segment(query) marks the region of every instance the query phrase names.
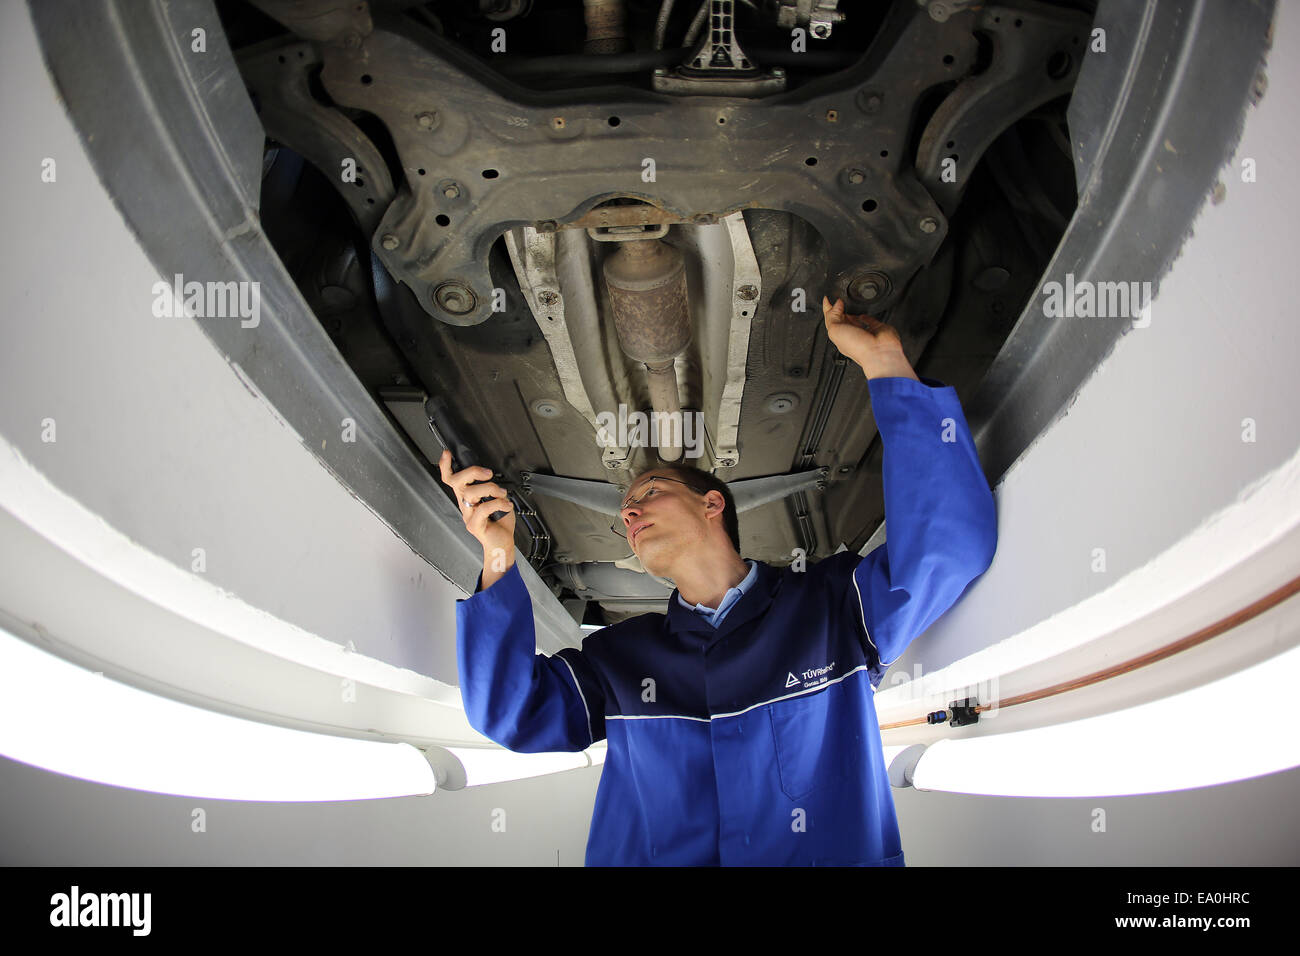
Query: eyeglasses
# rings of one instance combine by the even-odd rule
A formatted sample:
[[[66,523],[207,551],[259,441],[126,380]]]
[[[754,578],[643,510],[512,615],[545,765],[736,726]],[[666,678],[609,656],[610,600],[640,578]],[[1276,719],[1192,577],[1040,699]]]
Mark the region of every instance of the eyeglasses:
[[[660,480],[681,483],[697,493],[704,494],[706,492],[679,479],[656,476],[649,479],[650,487],[634,498],[626,499],[620,507],[620,515],[611,526],[611,530],[616,534],[626,539],[625,525],[622,520],[621,512],[639,503],[657,492],[654,486],[655,482]]]

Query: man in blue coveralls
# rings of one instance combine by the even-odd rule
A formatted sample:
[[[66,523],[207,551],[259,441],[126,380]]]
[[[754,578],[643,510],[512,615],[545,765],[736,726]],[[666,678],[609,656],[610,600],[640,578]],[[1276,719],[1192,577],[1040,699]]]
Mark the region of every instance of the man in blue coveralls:
[[[995,505],[955,391],[937,380],[917,378],[894,330],[873,317],[849,315],[823,298],[829,340],[863,369],[882,442],[887,541],[864,557],[845,550],[799,570],[741,558],[732,496],[720,479],[687,465],[644,471],[630,486],[620,514],[632,550],[648,572],[674,581],[667,614],[644,614],[607,627],[552,656],[536,653],[532,603],[514,562],[514,516],[509,499],[484,466],[450,472],[450,451],[441,457],[442,480],[455,491],[466,526],[484,547],[484,568],[473,595],[457,603],[459,677],[467,718],[476,731],[517,752],[579,751],[608,740],[586,853],[586,865],[806,865],[903,866],[904,859],[874,706],[874,693],[887,667],[989,567],[996,547]]]

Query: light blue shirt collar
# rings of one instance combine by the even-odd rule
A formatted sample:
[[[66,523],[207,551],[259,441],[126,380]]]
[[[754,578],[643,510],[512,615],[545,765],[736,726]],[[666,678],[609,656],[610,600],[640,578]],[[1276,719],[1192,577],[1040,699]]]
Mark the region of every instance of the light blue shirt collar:
[[[679,602],[685,607],[697,612],[712,624],[715,628],[719,626],[728,612],[741,598],[757,579],[757,563],[750,559],[745,559],[750,569],[746,577],[736,586],[728,589],[717,609],[710,608],[702,604],[691,605],[678,593]]]

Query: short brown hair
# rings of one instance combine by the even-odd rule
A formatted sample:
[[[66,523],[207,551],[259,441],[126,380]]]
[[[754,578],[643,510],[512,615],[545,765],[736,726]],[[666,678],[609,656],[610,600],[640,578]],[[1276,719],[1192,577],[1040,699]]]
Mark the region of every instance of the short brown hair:
[[[739,555],[740,549],[738,526],[738,515],[734,498],[726,482],[711,473],[692,465],[678,464],[665,464],[646,469],[633,482],[631,487],[637,483],[643,475],[652,472],[668,472],[698,493],[703,494],[715,490],[721,493],[725,503],[722,517],[724,529]]]

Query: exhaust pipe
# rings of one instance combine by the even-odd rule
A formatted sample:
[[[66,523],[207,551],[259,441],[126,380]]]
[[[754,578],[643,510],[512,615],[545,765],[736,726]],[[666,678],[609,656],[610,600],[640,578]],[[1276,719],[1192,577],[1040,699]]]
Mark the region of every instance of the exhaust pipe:
[[[584,0],[584,15],[587,31],[587,36],[584,45],[584,53],[601,55],[623,53],[629,48],[624,25],[625,15],[623,0]]]
[[[605,259],[603,268],[620,347],[631,359],[646,364],[652,407],[661,422],[681,423],[679,392],[674,360],[686,347],[691,339],[684,258],[680,250],[658,239],[620,241],[616,251]],[[682,457],[682,428],[671,429],[668,441],[660,441],[659,454],[664,462],[679,462]]]

